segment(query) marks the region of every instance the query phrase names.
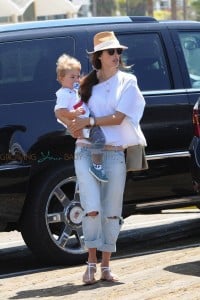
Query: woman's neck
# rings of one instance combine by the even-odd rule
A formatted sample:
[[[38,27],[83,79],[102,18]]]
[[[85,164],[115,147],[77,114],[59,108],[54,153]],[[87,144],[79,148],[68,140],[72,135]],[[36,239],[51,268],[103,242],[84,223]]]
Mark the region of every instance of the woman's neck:
[[[101,82],[106,81],[117,73],[118,69],[116,68],[114,69],[108,70],[100,69],[98,72],[98,76],[99,82]]]

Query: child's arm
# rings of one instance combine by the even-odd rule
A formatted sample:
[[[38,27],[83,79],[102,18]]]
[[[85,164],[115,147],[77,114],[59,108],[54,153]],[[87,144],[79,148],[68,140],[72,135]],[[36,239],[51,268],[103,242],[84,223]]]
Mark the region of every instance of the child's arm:
[[[68,126],[72,120],[81,115],[85,113],[84,109],[80,107],[81,108],[77,108],[79,109],[69,111],[69,110],[65,108],[61,108],[56,110],[55,113],[56,118],[66,125]]]
[[[68,128],[69,133],[71,134],[69,130],[69,126],[70,126],[73,120],[72,118],[71,120],[65,116],[70,116],[71,114],[72,113],[68,110],[66,109],[57,109],[59,110],[55,110],[55,115],[56,117],[62,125],[63,125],[67,128]],[[81,138],[83,137],[82,130],[82,129],[78,131],[77,130],[76,135],[71,135],[75,138]]]
[[[67,120],[72,120],[81,115],[82,113],[83,115],[83,109],[81,108],[77,108],[79,109],[69,111],[69,110],[65,108],[61,108],[55,111],[56,117],[58,114],[60,119],[60,117],[65,118],[69,119]]]
[[[75,110],[72,110],[68,111],[70,110],[63,108],[61,108],[55,111],[56,116],[57,118],[59,114],[59,118],[64,118],[70,120],[72,120],[81,115],[85,113],[85,112],[83,108],[79,108]]]

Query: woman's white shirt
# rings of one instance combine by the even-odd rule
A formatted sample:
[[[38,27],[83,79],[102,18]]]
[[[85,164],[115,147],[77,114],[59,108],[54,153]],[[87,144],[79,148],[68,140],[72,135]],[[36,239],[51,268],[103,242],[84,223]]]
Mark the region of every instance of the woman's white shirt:
[[[141,144],[146,146],[146,141],[140,127],[140,121],[142,117],[144,110],[145,105],[145,101],[141,92],[138,87],[136,77],[132,74],[126,73],[119,70],[114,76],[107,80],[94,86],[92,90],[92,94],[89,100],[88,104],[90,111],[92,111],[96,117],[100,117],[109,115],[113,114],[117,111],[124,113],[126,116],[122,123],[120,125],[106,126],[101,126],[105,136],[106,140],[106,144],[110,145],[127,147],[133,145]]]

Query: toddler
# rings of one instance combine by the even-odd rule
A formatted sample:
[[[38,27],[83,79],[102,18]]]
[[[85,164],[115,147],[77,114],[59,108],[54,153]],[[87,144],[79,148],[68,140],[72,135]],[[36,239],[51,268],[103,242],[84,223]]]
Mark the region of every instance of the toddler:
[[[63,118],[65,118],[65,123],[58,120],[58,122],[62,123],[67,128],[67,123],[66,119],[70,121],[78,117],[87,117],[92,116],[89,110],[87,104],[80,100],[78,92],[77,86],[80,80],[81,65],[78,60],[68,55],[64,54],[58,58],[56,71],[57,73],[57,79],[61,85],[61,87],[56,93],[57,101],[54,110],[61,110]],[[107,182],[108,179],[103,168],[103,148],[105,144],[105,138],[103,132],[99,126],[93,126],[91,129],[87,128],[83,129],[83,136],[88,139],[91,143],[91,154],[92,164],[89,169],[89,172],[98,180],[102,182]]]

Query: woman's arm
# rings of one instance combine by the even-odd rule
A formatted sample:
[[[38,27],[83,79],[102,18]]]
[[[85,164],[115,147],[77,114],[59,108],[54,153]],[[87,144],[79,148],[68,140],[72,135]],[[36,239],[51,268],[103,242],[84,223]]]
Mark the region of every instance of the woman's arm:
[[[114,114],[106,116],[94,118],[93,117],[83,118],[77,118],[73,120],[69,126],[71,132],[73,133],[79,130],[84,128],[84,127],[96,125],[101,126],[107,126],[120,125],[126,115],[122,113],[117,111]]]
[[[114,114],[102,117],[99,117],[95,119],[95,125],[102,126],[107,126],[120,125],[124,118],[125,118],[125,114],[118,111],[117,110]]]

